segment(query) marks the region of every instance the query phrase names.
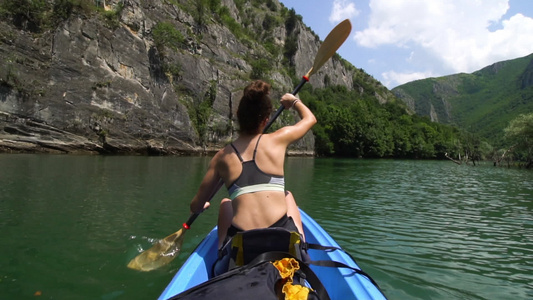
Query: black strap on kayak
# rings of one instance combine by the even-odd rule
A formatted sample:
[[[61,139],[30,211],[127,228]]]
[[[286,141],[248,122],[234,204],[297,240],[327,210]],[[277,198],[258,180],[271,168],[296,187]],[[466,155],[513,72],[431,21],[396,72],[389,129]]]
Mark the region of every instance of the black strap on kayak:
[[[346,268],[351,270],[358,274],[363,276],[370,280],[371,283],[375,286],[381,291],[381,289],[375,280],[367,273],[360,269],[352,267],[340,262],[327,260],[321,260],[317,261],[306,261],[306,263],[317,266],[323,267]],[[334,251],[338,250],[341,251],[347,255],[355,262],[356,262],[355,258],[348,252],[341,248],[332,246],[325,246],[317,244],[308,243],[304,243],[303,248],[306,250],[311,249],[315,250],[330,251]],[[382,292],[383,296],[385,294]]]
[[[320,260],[316,261],[311,261],[307,262],[308,264],[317,266],[322,267],[344,268],[351,269],[354,273],[362,275],[368,279],[369,279],[372,284],[379,288],[378,284],[376,283],[370,275],[360,269],[359,269],[352,267],[340,262],[327,260]]]
[[[328,251],[332,251],[339,250],[345,252],[342,248],[331,246],[325,246],[317,244],[307,243],[303,243],[302,246],[303,249],[306,250],[310,249]]]
[[[306,263],[297,258],[293,255],[289,253],[283,252],[266,252],[256,257],[249,265],[256,265],[268,261],[273,261],[280,260],[284,258],[293,258],[299,262],[300,270],[302,270],[306,277],[306,279],[318,295],[320,300],[329,300],[331,299],[325,288],[317,276]]]

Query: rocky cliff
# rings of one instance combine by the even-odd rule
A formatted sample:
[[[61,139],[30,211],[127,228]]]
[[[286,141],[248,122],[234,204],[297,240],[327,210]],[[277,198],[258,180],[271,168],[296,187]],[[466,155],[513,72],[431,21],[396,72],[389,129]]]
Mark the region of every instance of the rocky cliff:
[[[6,17],[0,23],[0,152],[118,153],[175,154],[205,153],[231,140],[236,132],[234,116],[243,87],[254,77],[269,80],[274,88],[272,98],[277,99],[281,94],[292,90],[294,79],[308,72],[320,43],[315,34],[302,23],[300,18],[276,1],[176,1],[88,1],[84,6],[71,1],[48,1],[40,18],[9,11],[5,0],[2,12]],[[315,89],[327,85],[343,85],[353,90],[355,75],[361,72],[337,56],[324,65],[320,72],[312,77],[310,83]],[[309,134],[291,150],[312,155],[314,142],[313,135]],[[291,112],[285,112],[281,122],[294,122],[297,117]],[[59,9],[56,2],[70,4],[65,14]],[[55,15],[63,17],[49,22],[44,17]],[[391,93],[375,94],[380,99]]]

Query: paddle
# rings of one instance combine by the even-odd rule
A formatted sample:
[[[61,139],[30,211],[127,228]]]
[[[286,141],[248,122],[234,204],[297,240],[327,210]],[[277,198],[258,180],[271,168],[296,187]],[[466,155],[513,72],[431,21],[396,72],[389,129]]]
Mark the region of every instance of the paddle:
[[[196,218],[198,217],[199,213],[191,215],[181,229],[174,233],[159,241],[149,249],[140,254],[129,262],[128,267],[132,269],[143,271],[151,271],[169,263],[179,254],[186,230],[188,230]],[[315,58],[313,65],[306,75],[303,76],[301,81],[291,94],[296,95],[303,85],[308,81],[310,76],[316,73],[344,42],[350,34],[352,26],[350,21],[346,19],[335,27],[328,35],[320,47]],[[264,129],[265,133],[273,122],[274,122],[284,109],[282,105],[276,112]],[[210,198],[210,200],[222,185],[222,181],[220,181],[217,189]]]
[[[199,216],[199,212],[191,215],[187,221],[183,224],[183,228],[159,241],[150,248],[137,256],[128,263],[127,267],[131,269],[142,271],[150,271],[158,268],[171,262],[180,252],[186,230],[188,230],[193,222]],[[223,184],[223,180],[220,180],[212,195],[210,196],[209,200],[211,200]]]
[[[309,77],[314,74],[323,66],[325,62],[329,60],[348,37],[351,31],[352,27],[350,20],[346,19],[337,25],[328,35],[320,47],[315,58],[313,65],[306,75],[303,76],[301,81],[291,94],[296,95],[306,82],[309,81]],[[264,134],[269,129],[272,124],[284,110],[284,106],[282,104],[267,124],[263,131]]]
[[[198,217],[199,214],[192,214],[189,218],[187,222],[183,224],[183,228],[159,241],[149,249],[143,252],[129,262],[127,267],[135,270],[144,271],[151,271],[169,263],[171,261],[178,255],[181,249],[181,245],[183,244],[185,230],[189,229],[194,220]]]

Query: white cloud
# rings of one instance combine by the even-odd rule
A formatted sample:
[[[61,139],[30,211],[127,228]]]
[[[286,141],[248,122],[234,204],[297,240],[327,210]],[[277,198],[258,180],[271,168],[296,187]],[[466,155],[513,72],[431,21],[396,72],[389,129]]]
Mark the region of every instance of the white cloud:
[[[454,72],[471,72],[497,61],[528,55],[533,52],[533,19],[519,14],[514,15],[508,19],[501,20],[509,8],[509,0],[472,0],[468,1],[460,0],[370,0],[371,13],[367,29],[356,32],[354,38],[360,46],[374,48],[383,45],[392,45],[406,49],[421,48],[428,54],[424,57],[436,57],[438,61],[427,62],[428,64],[437,63]],[[382,75],[388,80],[399,82],[404,78],[423,73],[402,74],[394,72],[387,72]],[[501,29],[491,32],[488,27],[492,24],[501,24]]]
[[[333,4],[332,11],[330,15],[329,20],[331,23],[336,23],[342,21],[342,20],[351,18],[358,15],[360,12],[356,8],[354,3],[347,0],[335,0]]]
[[[389,88],[391,88],[409,82],[430,77],[436,77],[432,72],[413,72],[399,73],[395,71],[388,71],[381,74],[384,80],[382,83]]]

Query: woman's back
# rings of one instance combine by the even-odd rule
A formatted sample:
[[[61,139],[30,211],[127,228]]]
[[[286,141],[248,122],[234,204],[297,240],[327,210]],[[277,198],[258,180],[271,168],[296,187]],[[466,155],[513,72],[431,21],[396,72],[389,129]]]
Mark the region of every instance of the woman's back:
[[[221,176],[230,193],[233,203],[234,216],[233,221],[234,225],[244,230],[256,228],[267,227],[277,221],[287,213],[284,190],[283,167],[286,146],[278,144],[271,134],[259,135],[252,136],[241,136],[233,143],[222,150],[224,154],[220,162]],[[259,178],[264,182],[253,182],[255,178]],[[249,186],[239,186],[245,184]]]
[[[283,167],[287,146],[304,136],[316,122],[315,116],[300,100],[290,93],[282,96],[280,102],[287,109],[294,108],[301,119],[295,124],[283,127],[270,134],[262,134],[267,126],[272,109],[272,103],[269,96],[270,85],[263,81],[254,81],[245,88],[237,110],[237,117],[239,124],[239,136],[232,144],[221,149],[212,160],[197,193],[191,202],[191,212],[196,213],[200,212],[210,205],[206,203],[213,197],[223,184],[230,190],[230,199],[226,198],[221,201],[219,212],[219,242],[224,242],[227,233],[237,230],[244,230],[274,226],[285,226],[285,220],[295,217],[299,231],[301,231],[297,206],[291,194],[285,191],[284,180],[279,178],[283,176]]]

